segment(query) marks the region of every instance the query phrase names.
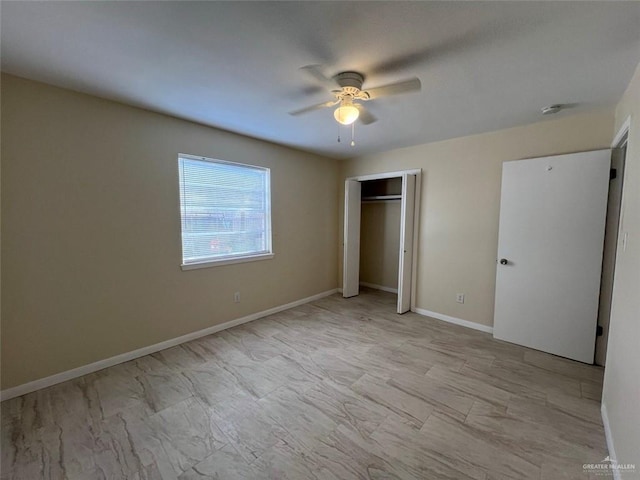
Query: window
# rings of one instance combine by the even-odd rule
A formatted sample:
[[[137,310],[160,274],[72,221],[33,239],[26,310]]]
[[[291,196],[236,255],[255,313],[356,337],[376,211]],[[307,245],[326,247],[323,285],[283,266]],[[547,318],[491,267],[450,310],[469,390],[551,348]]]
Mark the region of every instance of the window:
[[[270,194],[270,169],[180,154],[179,161],[180,195],[182,234],[182,269],[188,269],[223,263],[232,263],[273,257],[271,249]]]

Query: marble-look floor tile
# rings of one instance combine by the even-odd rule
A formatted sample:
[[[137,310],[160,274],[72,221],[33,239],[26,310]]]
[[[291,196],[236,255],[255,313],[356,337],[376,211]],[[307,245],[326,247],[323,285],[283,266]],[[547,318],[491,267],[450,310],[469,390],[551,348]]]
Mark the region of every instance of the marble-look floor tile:
[[[600,462],[607,452],[599,409],[603,370],[492,339],[490,335],[414,314],[395,314],[395,295],[363,289],[359,297],[348,299],[335,295],[14,399],[1,403],[1,480],[73,480],[280,479],[311,480],[362,479],[474,479],[478,480],[533,479],[596,479],[591,473],[581,472],[582,464]]]
[[[150,355],[157,360],[170,370],[179,372],[184,369],[195,368],[205,363],[210,360],[207,355],[203,355],[191,348],[193,343],[186,343],[188,344],[179,345]]]
[[[311,355],[314,356],[317,354],[325,354],[328,358],[329,356],[337,360],[348,363],[351,365],[356,366],[371,348],[369,345],[349,345],[348,347],[324,348],[317,352],[312,352]]]
[[[384,371],[386,376],[395,371],[401,373],[408,372],[420,375],[424,375],[429,370],[433,364],[426,359],[412,355],[404,350],[404,343],[399,346],[375,346],[370,348],[362,358],[363,365],[367,366],[367,372],[375,369]]]
[[[343,480],[365,480],[374,479],[397,480],[417,480],[421,478],[411,474],[401,462],[385,459],[381,452],[377,451],[373,443],[362,437],[347,427],[342,425],[320,442],[313,451],[312,455],[328,468],[336,478]]]
[[[150,417],[150,422],[155,433],[155,438],[159,440],[165,456],[174,467],[176,474],[181,473],[202,460],[216,450],[220,449],[230,441],[218,425],[218,418],[213,411],[196,399],[192,398],[168,408]]]
[[[99,465],[100,469],[113,477],[119,478],[114,472],[121,472],[123,478],[134,476],[135,472],[142,472],[151,467],[159,472],[162,479],[175,477],[177,468],[171,461],[171,456],[164,450],[161,423],[148,416],[142,411],[133,409],[119,413],[105,420],[99,441],[105,446],[104,453],[111,451],[117,458],[116,465],[112,464],[109,457],[101,458]],[[180,447],[176,443],[176,449]]]
[[[420,431],[424,436],[425,447],[451,459],[462,458],[469,464],[481,469],[486,472],[500,475],[506,478],[519,479],[534,479],[540,477],[540,467],[524,457],[518,445],[511,445],[496,438],[492,435],[452,419],[446,416],[435,413],[424,423]]]
[[[223,432],[241,456],[250,464],[281,440],[290,434],[272,418],[261,404],[256,401],[249,395],[239,393],[230,397],[227,402],[221,403],[211,407],[215,423]]]
[[[469,340],[469,347],[477,349],[475,351],[481,350],[484,352],[490,352],[495,358],[507,358],[516,361],[523,361],[524,355],[525,352],[531,350],[515,344],[495,339],[491,335],[479,332],[481,334],[477,337]]]
[[[474,402],[474,398],[473,394],[468,394],[456,385],[450,385],[454,382],[446,382],[433,377],[422,375],[417,375],[407,372],[401,373],[399,372],[387,381],[388,384],[407,394],[420,399],[433,407],[433,409],[450,416],[460,421],[464,421]]]
[[[180,374],[188,384],[194,396],[210,406],[226,400],[234,394],[242,390],[242,387],[237,378],[219,365],[215,360],[192,368],[184,369]]]
[[[334,338],[328,338],[323,332],[313,331],[308,332],[296,331],[287,331],[274,334],[271,338],[281,343],[284,348],[290,349],[303,354],[307,354],[329,348],[344,347],[346,342],[339,342],[338,345]]]
[[[269,338],[275,335],[283,332],[283,325],[276,320],[280,315],[284,314],[288,311],[284,311],[264,317],[257,322],[250,322],[243,325],[246,329],[263,338]]]
[[[308,367],[302,362],[297,360],[296,356],[292,356],[280,355],[269,360],[263,363],[264,368],[277,373],[276,375],[282,385],[286,385],[290,388],[303,392],[312,387],[322,380],[320,373]]]
[[[82,426],[66,425],[65,427],[49,426],[39,429],[34,437],[24,444],[18,443],[17,455],[13,459],[13,464],[3,464],[3,478],[67,478],[71,479],[82,478],[145,478],[150,466],[137,461],[137,455],[133,454],[127,438],[111,431],[109,427],[121,413],[111,417],[96,430],[88,424]]]
[[[314,363],[320,371],[324,372],[324,378],[329,379],[339,384],[348,386],[355,382],[365,374],[366,370],[362,367],[351,363],[351,355],[345,355],[344,350],[332,348],[330,349],[323,349],[317,352],[313,352],[308,356],[308,360]]]
[[[261,398],[283,385],[284,381],[282,374],[273,364],[273,359],[267,362],[258,362],[249,358],[241,352],[236,350],[226,352],[223,357],[216,357],[215,362],[223,369],[235,378],[236,383],[240,385],[244,390],[250,393],[257,398]]]
[[[46,427],[39,430],[36,435],[30,435],[31,439],[27,443],[20,439],[15,439],[14,452],[10,459],[3,459],[2,466],[2,479],[23,480],[63,478],[67,476],[65,463],[61,460],[60,450],[61,446],[60,430],[54,427]],[[3,445],[3,450],[7,447]]]
[[[316,456],[312,455],[309,451],[289,439],[285,439],[277,444],[255,461],[253,465],[261,474],[264,478],[283,480],[296,480],[300,479],[319,480],[341,480]]]
[[[306,399],[306,395],[285,386],[264,397],[257,402],[268,416],[272,418],[281,426],[299,443],[305,448],[309,449],[313,447],[319,439],[326,436],[337,427],[337,423]]]
[[[385,380],[367,374],[351,386],[351,389],[368,399],[411,421],[413,425],[419,428],[433,411],[433,406],[414,394],[403,391],[391,385]]]
[[[405,354],[420,360],[430,367],[438,365],[454,370],[460,370],[465,364],[468,359],[442,352],[437,349],[430,348],[430,339],[417,340],[413,339],[402,344],[401,349]]]
[[[99,405],[97,405],[97,399],[91,397],[86,377],[65,382],[24,396],[20,407],[18,419],[21,428],[21,432],[27,434],[40,428],[56,426],[64,430],[80,427],[100,421]]]
[[[403,315],[411,328],[415,329],[423,334],[412,337],[410,340],[419,341],[426,339],[430,343],[438,343],[445,347],[450,344],[463,347],[467,353],[472,353],[478,349],[473,347],[473,342],[483,339],[492,339],[489,334],[439,320],[409,312]],[[490,351],[481,349],[480,354],[484,356],[490,355]],[[393,321],[393,317],[389,317],[389,321]]]
[[[602,452],[606,451],[606,445],[603,425],[599,422],[595,423],[555,408],[548,403],[544,404],[518,397],[513,397],[508,406],[507,413],[514,416],[542,425],[552,430],[557,437],[574,445],[588,445],[598,449]]]
[[[171,371],[160,371],[156,372],[151,372],[140,375],[136,378],[142,388],[142,392],[145,403],[150,407],[152,411],[157,412],[176,404],[192,396],[193,392],[188,382],[181,376]]]
[[[604,368],[585,364],[535,350],[527,349],[524,353],[523,358],[523,362],[544,370],[563,375],[570,378],[594,382],[602,383],[604,374]]]
[[[370,375],[385,379],[392,375],[394,371],[403,370],[399,363],[392,365],[385,359],[370,353],[373,347],[366,345],[352,345],[348,348],[336,349],[331,349],[331,354],[335,359],[344,362],[347,366],[356,367],[362,374],[366,373]],[[416,367],[415,368],[424,372],[427,368]]]
[[[378,312],[366,316],[367,320],[380,329],[385,332],[391,337],[403,342],[414,339],[428,339],[432,338],[432,327],[425,323],[423,317],[409,313],[399,316],[392,311],[385,314]]]
[[[459,456],[443,453],[433,448],[428,436],[412,427],[393,418],[389,418],[371,435],[371,439],[384,454],[403,463],[415,475],[420,478],[456,479],[454,480],[470,479],[483,480],[486,476],[484,470],[473,464],[466,461],[463,455]]]
[[[174,479],[174,477],[163,476],[156,464],[145,466],[141,466],[139,471],[126,473],[117,471],[112,469],[104,470],[100,467],[96,467],[94,471],[82,474],[75,477],[66,477],[70,480],[113,480],[117,479],[128,480],[164,480],[168,478]]]
[[[433,381],[435,385],[442,385],[452,391],[464,395],[465,398],[480,399],[492,404],[506,406],[511,398],[512,394],[508,391],[476,378],[471,369],[463,369],[458,372],[436,365],[428,371],[425,377],[429,380]]]
[[[536,392],[545,394],[550,391],[554,391],[578,397],[581,397],[581,388],[579,380],[568,377],[538,368],[534,366],[520,362],[507,359],[497,358],[489,367],[472,365],[470,368],[500,380],[500,381],[518,385],[524,390],[531,392]]]
[[[602,390],[603,386],[601,382],[582,381],[580,382],[581,388],[581,396],[584,398],[596,401],[596,402],[600,403],[602,399]]]
[[[230,356],[243,353],[231,345],[221,336],[217,334],[212,334],[194,340],[183,345],[184,348],[190,351],[194,355],[202,357],[206,359],[204,363],[206,363],[214,359],[222,360]]]
[[[303,310],[301,307],[289,310],[267,317],[282,325],[287,331],[305,332],[310,333],[316,331],[325,331],[326,325],[318,321],[319,315],[324,315],[326,319],[330,319],[333,317],[325,315],[327,312],[322,309],[315,309],[312,314],[308,308]]]
[[[584,397],[579,398],[571,395],[567,395],[556,392],[549,392],[547,395],[547,404],[554,409],[562,412],[568,415],[578,417],[583,420],[591,423],[595,426],[601,425],[602,421],[601,405],[599,401],[595,401]]]
[[[144,480],[151,479],[162,479],[163,477],[156,463],[150,459],[146,464],[137,453],[137,449],[132,442],[132,438],[129,434],[131,430],[137,430],[135,423],[123,421],[123,417],[129,415],[126,413],[120,413],[108,419],[100,432],[95,435],[93,448],[93,459],[95,466],[93,470],[84,472],[76,478],[96,479],[127,478]],[[166,470],[172,474],[168,477],[173,476],[173,471],[168,464]]]
[[[42,443],[45,448],[51,445],[51,441],[56,434],[58,435],[58,448],[49,451],[50,456],[56,458],[58,463],[64,470],[65,475],[72,478],[91,472],[95,469],[95,462],[96,440],[92,433],[88,427],[79,427],[66,430],[58,428],[52,429],[53,431],[42,432],[43,436],[49,436],[49,441]]]
[[[490,365],[496,357],[490,350],[477,347],[473,343],[476,339],[470,339],[466,342],[464,338],[457,337],[452,339],[448,338],[444,340],[436,338],[427,343],[414,339],[410,339],[407,343],[411,345],[419,346],[428,351],[423,354],[428,358],[428,354],[452,357],[459,362],[486,365]]]
[[[367,316],[354,319],[350,322],[337,325],[330,325],[323,334],[326,338],[333,341],[335,346],[341,346],[347,348],[355,346],[373,347],[382,346],[393,347],[401,345],[405,340],[404,338],[390,335]]]
[[[214,422],[212,413],[209,409],[194,398],[190,398],[148,417],[134,411],[126,411],[109,418],[101,441],[111,450],[117,454],[126,478],[134,471],[142,471],[155,465],[162,478],[174,478],[228,443],[228,439]]]
[[[230,345],[243,353],[252,360],[260,362],[268,360],[282,353],[286,346],[270,337],[260,336],[247,326],[242,325],[228,330],[222,331],[218,335],[225,340]]]
[[[385,407],[358,394],[351,389],[327,379],[308,390],[304,394],[305,401],[317,408],[330,418],[336,424],[346,425],[357,431],[364,437],[369,436],[389,415],[389,410]]]
[[[87,385],[87,389],[95,393],[94,397],[98,399],[102,416],[107,418],[123,411],[134,408],[146,408],[149,414],[153,413],[152,407],[148,404],[146,399],[143,385],[139,382],[138,377],[142,372],[138,369],[133,367],[133,365],[122,364],[86,376],[85,379]]]
[[[465,424],[482,431],[506,444],[517,446],[522,457],[540,466],[549,458],[554,458],[558,461],[575,462],[589,458],[600,456],[604,452],[599,448],[595,448],[591,445],[563,440],[557,433],[555,429],[540,423],[509,414],[506,409],[487,404],[482,401],[476,401],[466,419]]]
[[[487,386],[487,388],[494,387],[499,390],[534,400],[543,403],[546,401],[546,390],[537,386],[536,384],[528,384],[515,379],[508,379],[503,376],[499,370],[490,368],[492,366],[478,366],[480,365],[471,366],[466,364],[460,369],[459,373],[479,383]],[[488,398],[487,400],[495,403],[496,398]],[[431,375],[435,374],[439,370],[434,370]]]
[[[258,480],[270,478],[264,472],[247,463],[246,461],[232,445],[226,445],[222,449],[218,450],[199,463],[193,466],[179,476],[178,480],[242,480],[253,479]]]

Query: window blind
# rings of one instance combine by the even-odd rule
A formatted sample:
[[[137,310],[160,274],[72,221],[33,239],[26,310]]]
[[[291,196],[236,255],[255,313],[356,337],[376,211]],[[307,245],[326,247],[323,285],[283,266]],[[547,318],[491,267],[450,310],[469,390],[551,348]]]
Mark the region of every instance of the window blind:
[[[179,159],[180,194],[182,234],[183,265],[271,253],[270,202],[270,171],[266,168],[252,166],[211,159],[194,158],[181,155]]]

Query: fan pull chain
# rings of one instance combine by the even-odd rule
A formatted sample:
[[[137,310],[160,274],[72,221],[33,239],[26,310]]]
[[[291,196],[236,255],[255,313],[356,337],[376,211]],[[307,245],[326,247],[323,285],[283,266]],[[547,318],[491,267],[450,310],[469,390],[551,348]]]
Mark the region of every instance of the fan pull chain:
[[[340,125],[338,125],[338,131],[337,142],[339,143],[341,142],[340,133]]]
[[[354,147],[355,145],[355,122],[351,124],[352,129],[351,136],[351,144],[350,142],[351,147]]]

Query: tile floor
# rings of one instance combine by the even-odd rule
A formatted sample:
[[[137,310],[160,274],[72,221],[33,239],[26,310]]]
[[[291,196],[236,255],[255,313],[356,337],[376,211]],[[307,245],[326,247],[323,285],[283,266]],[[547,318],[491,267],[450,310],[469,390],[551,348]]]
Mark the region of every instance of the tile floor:
[[[2,403],[1,479],[384,479],[588,479],[581,465],[600,462],[607,453],[599,407],[603,370],[492,339],[490,335],[409,313],[401,316],[394,314],[395,295],[364,289],[361,296],[346,300],[336,295]]]

